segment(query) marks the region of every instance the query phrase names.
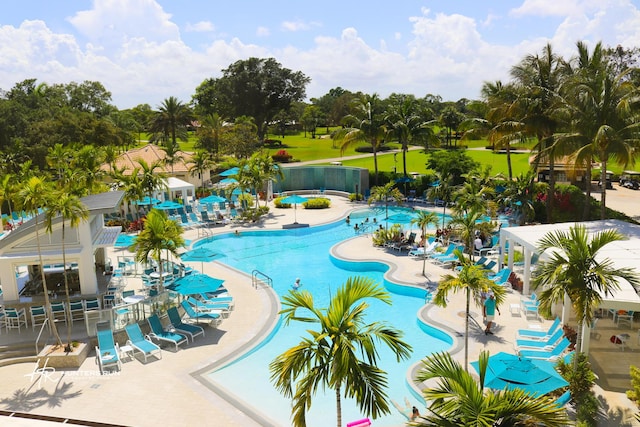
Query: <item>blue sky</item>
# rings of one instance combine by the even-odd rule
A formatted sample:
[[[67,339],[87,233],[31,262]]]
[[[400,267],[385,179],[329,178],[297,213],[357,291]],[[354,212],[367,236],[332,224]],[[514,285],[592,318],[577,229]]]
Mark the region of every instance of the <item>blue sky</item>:
[[[301,71],[312,79],[307,91],[308,97],[319,97],[335,87],[387,96],[391,93],[436,94],[447,100],[478,98],[482,82],[509,78],[509,69],[527,54],[537,53],[548,41],[560,55],[570,58],[574,53],[576,41],[583,40],[592,45],[599,40],[610,46],[640,46],[640,0],[435,0],[303,1],[285,0],[255,1],[155,0],[78,0],[72,1],[25,0],[3,4],[0,20],[0,89],[8,90],[17,82],[30,77],[49,84],[88,80],[100,80],[112,94],[113,102],[122,109],[148,102],[154,108],[170,95],[188,103],[197,85],[207,78],[221,76],[221,70],[238,60],[250,57],[273,57],[285,67]]]

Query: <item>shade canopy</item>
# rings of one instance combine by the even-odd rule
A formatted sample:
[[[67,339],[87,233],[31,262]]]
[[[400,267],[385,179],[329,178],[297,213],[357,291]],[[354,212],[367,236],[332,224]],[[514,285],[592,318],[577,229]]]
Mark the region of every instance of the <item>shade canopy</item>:
[[[194,261],[203,262],[210,261],[220,254],[204,246],[199,246],[199,247],[184,253],[179,256],[184,261]]]
[[[297,195],[293,194],[295,195],[288,196],[281,200],[281,203],[286,204],[292,204],[294,205],[301,204],[308,201],[308,198],[307,198]]]
[[[152,207],[155,209],[166,210],[167,210],[183,208],[182,204],[171,201],[164,201]]]
[[[224,280],[215,278],[205,274],[199,273],[194,273],[175,280],[173,284],[167,286],[165,287],[182,295],[189,295],[217,291],[224,282]]]
[[[396,183],[405,183],[412,182],[415,180],[411,177],[407,176],[403,176],[396,179],[395,180]]]
[[[147,196],[145,196],[145,197],[141,199],[136,201],[135,204],[139,206],[154,205],[161,202],[160,201],[160,200],[155,198],[151,198]]]
[[[540,396],[569,385],[567,381],[555,370],[553,363],[545,360],[538,360],[530,359],[512,354],[501,352],[490,357],[485,378],[485,387],[497,390],[510,389],[520,389],[535,396]],[[479,370],[479,361],[471,362],[474,369]]]
[[[199,198],[199,202],[207,204],[208,203],[222,203],[227,201],[227,199],[223,197],[213,194],[200,199]]]
[[[116,240],[114,244],[114,247],[119,248],[127,248],[134,244],[137,236],[134,236],[126,234],[120,234]]]
[[[239,171],[239,169],[238,167],[234,167],[220,173],[219,176],[226,177],[237,175]]]

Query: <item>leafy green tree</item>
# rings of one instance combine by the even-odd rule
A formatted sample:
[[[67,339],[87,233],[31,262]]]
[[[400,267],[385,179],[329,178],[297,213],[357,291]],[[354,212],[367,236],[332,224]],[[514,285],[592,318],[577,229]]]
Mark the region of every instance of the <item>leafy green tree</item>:
[[[184,104],[176,98],[172,96],[163,101],[154,115],[151,122],[150,129],[152,135],[151,142],[163,141],[166,145],[177,146],[177,140],[187,141],[188,137],[188,127],[194,119],[191,111],[188,106]]]
[[[381,115],[381,104],[378,94],[372,95],[365,95],[359,98],[353,107],[353,113],[346,116],[342,120],[345,126],[334,134],[333,139],[340,144],[341,154],[348,148],[356,144],[366,143],[371,146],[374,162],[374,184],[378,186],[378,170],[377,153],[384,140],[387,130]]]
[[[115,130],[116,141],[115,145],[119,147],[123,147],[126,149],[135,144],[135,140],[134,133],[139,131],[140,125],[136,120],[131,112],[127,111],[120,111],[114,110],[107,116],[107,120],[114,126]]]
[[[569,389],[576,413],[576,419],[580,424],[578,425],[594,426],[598,425],[597,421],[597,417],[599,410],[599,402],[593,390],[597,378],[591,368],[588,355],[584,353],[575,353],[573,362],[568,362],[561,358],[557,361],[557,369],[569,384]]]
[[[389,294],[371,279],[364,277],[354,277],[347,280],[331,299],[328,308],[322,309],[315,306],[312,295],[307,291],[293,291],[283,297],[281,314],[287,326],[292,320],[319,325],[319,330],[308,330],[310,336],[278,356],[270,364],[271,379],[275,386],[285,397],[293,399],[292,412],[294,426],[306,426],[306,413],[317,390],[328,388],[336,391],[337,427],[343,426],[341,411],[341,395],[354,398],[362,411],[373,418],[391,412],[385,390],[387,386],[386,373],[377,367],[378,355],[375,343],[385,343],[394,353],[398,361],[408,358],[412,347],[401,340],[403,333],[380,322],[369,323],[365,315],[369,304],[366,299],[375,299],[390,305],[391,301]]]
[[[308,130],[311,134],[312,139],[315,139],[316,131],[317,126],[324,121],[324,119],[321,110],[317,106],[313,105],[308,105],[305,109],[303,114],[301,118],[301,122],[303,125],[306,138],[306,133]]]
[[[204,149],[213,154],[214,158],[218,158],[225,132],[228,132],[230,127],[225,124],[225,118],[216,113],[212,113],[201,117],[200,127],[196,131],[198,138],[198,143],[199,147]]]
[[[465,182],[464,176],[468,174],[479,167],[479,164],[472,159],[469,155],[459,150],[439,150],[430,154],[426,164],[428,169],[432,169],[442,178],[449,179],[452,186],[457,186]]]
[[[459,250],[457,248],[454,252],[459,261],[461,268],[457,275],[447,274],[442,278],[433,298],[433,303],[441,307],[447,307],[449,294],[464,291],[466,296],[465,321],[465,357],[464,362],[465,370],[468,369],[468,346],[469,324],[470,309],[471,297],[473,296],[475,301],[480,301],[481,293],[491,291],[494,293],[496,301],[496,307],[505,302],[506,289],[488,278],[484,269],[480,266],[476,265]]]
[[[482,221],[484,214],[478,211],[472,211],[465,213],[455,213],[448,225],[451,226],[457,237],[464,243],[467,253],[471,259],[474,259],[474,246],[475,232],[479,229],[479,225]]]
[[[424,389],[423,394],[428,404],[427,413],[410,425],[447,427],[468,426],[487,427],[537,425],[552,427],[566,426],[570,425],[565,409],[555,405],[553,398],[546,396],[535,397],[519,389],[495,391],[485,390],[484,385],[487,377],[489,353],[483,350],[479,357],[479,382],[448,353],[436,353],[423,360],[423,366],[417,376],[418,381],[436,381],[435,385]]]
[[[23,209],[34,217],[36,237],[36,243],[44,297],[47,316],[50,320],[54,319],[49,296],[49,290],[47,285],[39,234],[40,222],[40,209],[47,209],[51,199],[51,187],[50,183],[40,176],[33,176],[21,185],[19,192],[19,196]],[[50,325],[55,338],[58,345],[62,346],[62,341],[59,335],[55,322],[51,321]]]
[[[183,228],[175,221],[169,219],[164,211],[156,209],[152,209],[144,220],[144,228],[139,234],[134,243],[129,249],[135,253],[135,257],[138,262],[146,263],[149,259],[153,259],[157,264],[160,277],[159,286],[161,290],[163,286],[163,269],[162,252],[166,251],[176,257],[178,257],[178,249],[186,246],[183,236]]]
[[[390,199],[394,200],[396,203],[401,204],[405,196],[395,186],[395,182],[390,182],[382,186],[375,186],[371,188],[370,196],[367,202],[370,204],[374,202],[383,202],[385,206],[385,217],[388,218],[388,204]]]
[[[458,133],[457,132],[458,128],[465,118],[464,114],[460,113],[457,109],[452,106],[446,106],[440,115],[439,120],[442,125],[446,128],[446,138],[447,146],[451,147],[454,132]]]
[[[244,158],[249,158],[259,147],[257,128],[252,118],[244,116],[237,117],[230,131],[225,133],[222,137],[224,152],[233,156],[239,159]]]
[[[434,212],[423,210],[417,210],[417,216],[411,220],[411,224],[416,224],[421,230],[423,238],[426,235],[426,230],[430,224],[437,226],[439,221],[439,216]],[[423,268],[422,272],[423,276],[426,276],[426,256],[423,256]]]
[[[46,229],[48,233],[52,233],[53,220],[58,216],[62,217],[62,227],[61,242],[63,262],[64,267],[63,272],[65,293],[67,304],[70,304],[70,298],[68,272],[66,265],[66,241],[65,237],[66,223],[68,220],[70,227],[77,228],[81,222],[87,220],[89,213],[87,209],[77,196],[68,192],[63,189],[58,189],[53,194],[49,201],[45,211],[45,219]],[[64,351],[71,352],[71,322],[67,320],[67,344]]]
[[[252,58],[237,61],[222,71],[222,77],[215,79],[207,79],[196,88],[194,99],[200,114],[210,114],[217,112],[222,115],[234,119],[240,116],[249,116],[254,118],[257,129],[258,138],[263,141],[267,126],[281,110],[288,111],[293,101],[301,101],[305,98],[306,86],[311,80],[300,71],[295,72],[282,66],[273,58]]]
[[[640,285],[640,277],[634,268],[616,268],[610,259],[598,260],[598,254],[607,244],[625,239],[617,230],[607,230],[589,235],[585,226],[577,225],[570,228],[568,232],[558,231],[548,233],[539,241],[537,252],[542,253],[547,252],[550,259],[538,262],[537,276],[533,279],[532,287],[539,290],[540,310],[549,310],[553,304],[564,301],[566,294],[570,299],[578,325],[576,348],[578,352],[582,352],[582,337],[585,324],[590,325],[593,319],[594,311],[601,303],[603,295],[608,295],[619,288],[618,279],[625,279],[634,286]]]

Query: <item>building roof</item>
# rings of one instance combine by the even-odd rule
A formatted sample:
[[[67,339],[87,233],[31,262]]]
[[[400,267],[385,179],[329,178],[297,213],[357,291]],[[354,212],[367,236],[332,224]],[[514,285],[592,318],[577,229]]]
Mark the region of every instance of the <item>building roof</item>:
[[[142,159],[148,164],[160,161],[161,163],[166,158],[166,154],[162,147],[152,144],[148,144],[142,147],[129,150],[116,158],[114,164],[117,169],[124,169],[124,175],[130,175],[134,169],[140,167],[139,160]],[[176,154],[183,158],[172,166],[161,164],[160,170],[164,173],[179,173],[184,173],[188,172],[191,158],[193,157],[193,153],[183,151],[179,150]],[[106,163],[101,166],[102,171],[111,171],[111,165]]]

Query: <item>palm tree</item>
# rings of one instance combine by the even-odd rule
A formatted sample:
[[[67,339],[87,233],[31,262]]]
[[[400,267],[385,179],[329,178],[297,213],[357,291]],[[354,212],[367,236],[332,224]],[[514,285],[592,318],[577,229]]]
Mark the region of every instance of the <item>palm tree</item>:
[[[185,246],[185,241],[182,235],[183,231],[182,227],[175,221],[169,219],[164,211],[156,209],[152,209],[146,217],[144,221],[144,227],[136,239],[135,243],[131,246],[130,250],[135,252],[135,257],[138,262],[147,263],[150,257],[157,263],[160,277],[159,288],[162,289],[163,285],[163,272],[162,251],[166,250],[174,256],[178,256],[178,249]]]
[[[45,212],[46,229],[48,233],[52,233],[52,229],[53,219],[59,216],[62,216],[62,241],[63,273],[66,299],[68,304],[70,304],[70,300],[68,276],[66,265],[65,230],[65,222],[69,219],[69,225],[73,228],[77,228],[81,221],[86,221],[88,217],[88,210],[78,197],[62,189],[54,192],[53,196],[49,202]],[[71,321],[67,322],[67,344],[65,351],[71,352]]]
[[[165,154],[164,159],[161,160],[163,164],[171,167],[171,174],[174,175],[174,165],[180,163],[178,162],[184,161],[184,158],[178,144],[174,144],[170,142],[165,143],[162,148]]]
[[[547,233],[539,242],[537,252],[542,253],[548,250],[549,260],[539,262],[538,273],[532,284],[532,288],[542,290],[539,294],[540,306],[541,310],[550,309],[551,305],[564,300],[566,294],[570,299],[577,322],[579,331],[576,344],[577,351],[582,351],[581,339],[585,324],[590,325],[593,319],[593,312],[601,303],[603,295],[608,295],[619,288],[618,279],[625,279],[634,286],[640,285],[640,277],[635,269],[615,267],[610,259],[597,260],[599,251],[608,244],[625,238],[617,230],[606,230],[589,236],[586,227],[577,224],[567,232],[559,231]]]
[[[474,426],[478,427],[540,425],[555,427],[570,425],[565,409],[556,405],[552,397],[546,396],[535,397],[519,389],[495,391],[485,390],[484,385],[488,370],[489,353],[483,350],[479,357],[479,381],[472,377],[449,353],[443,352],[434,354],[423,360],[423,366],[416,377],[419,382],[437,380],[434,386],[425,388],[422,393],[428,404],[427,413],[410,425],[421,426],[436,426],[441,427]]]
[[[201,187],[204,191],[204,180],[205,172],[209,171],[215,167],[215,164],[209,152],[205,150],[197,150],[190,160],[190,165],[188,169],[191,176],[195,176],[197,173],[201,179]]]
[[[47,286],[41,247],[39,236],[39,217],[40,209],[46,209],[51,200],[51,190],[49,182],[38,176],[33,176],[26,181],[22,186],[19,192],[19,196],[22,201],[22,206],[25,211],[33,215],[35,223],[36,240],[43,291],[47,316],[50,320],[54,319],[49,298],[49,291]],[[55,322],[51,321],[50,324],[58,345],[62,346],[62,342],[57,329]]]
[[[423,238],[426,235],[426,230],[431,223],[437,227],[439,222],[439,218],[436,213],[424,210],[419,210],[416,217],[411,220],[411,224],[416,224],[421,230]],[[423,268],[422,272],[423,276],[426,276],[426,255],[423,258]]]
[[[591,193],[592,160],[599,159],[601,163],[602,184],[601,197],[601,219],[606,219],[606,168],[610,159],[624,166],[633,162],[633,148],[638,142],[638,123],[635,119],[635,106],[638,90],[631,81],[625,78],[627,73],[615,74],[601,43],[597,44],[590,54],[586,43],[578,42],[578,54],[577,65],[563,90],[565,112],[571,120],[571,129],[560,137],[562,141],[576,147],[574,154],[577,165],[586,165],[585,181],[587,185],[587,201]],[[585,219],[589,218],[590,203],[585,203]]]
[[[374,162],[374,184],[378,186],[378,171],[377,152],[384,140],[386,132],[387,132],[383,121],[378,116],[375,110],[379,100],[379,96],[375,94],[370,96],[365,96],[360,99],[354,107],[354,113],[346,116],[343,120],[345,127],[339,130],[333,137],[334,141],[340,143],[341,154],[349,147],[355,144],[366,143],[371,146]]]
[[[173,145],[177,145],[178,138],[184,141],[188,140],[188,134],[187,127],[191,124],[193,117],[189,108],[176,98],[172,96],[163,101],[158,110],[152,119],[150,129],[151,134],[152,132],[151,142],[156,142],[158,141],[171,143]]]
[[[266,182],[278,178],[283,179],[284,175],[280,167],[274,161],[267,151],[260,151],[253,154],[248,161],[240,163],[238,175],[238,180],[245,182],[247,188],[253,188],[256,198],[256,209],[259,204],[259,191],[264,188]],[[265,197],[265,207],[268,202]]]
[[[139,171],[140,175],[140,184],[148,197],[152,199],[154,193],[157,191],[166,187],[165,178],[165,174],[157,171],[157,169],[161,169],[162,167],[161,161],[156,161],[150,164],[149,164],[142,159],[136,159],[140,167]]]
[[[447,274],[442,278],[434,296],[433,301],[436,305],[443,307],[447,307],[449,293],[453,292],[464,291],[466,295],[465,341],[465,369],[468,369],[468,338],[471,295],[477,301],[481,300],[481,293],[491,291],[494,293],[497,307],[505,301],[506,289],[488,278],[483,268],[471,262],[461,251],[456,249],[455,253],[461,265],[461,269],[457,275]]]
[[[399,189],[395,188],[395,182],[390,182],[382,186],[375,186],[371,188],[371,193],[368,202],[369,204],[380,201],[384,202],[385,206],[385,217],[388,218],[388,205],[389,199],[393,199],[397,204],[401,204],[404,198],[404,196]]]
[[[455,187],[451,185],[449,179],[443,176],[439,176],[438,184],[429,188],[427,191],[427,197],[431,199],[437,199],[441,200],[443,204],[442,225],[442,229],[446,228],[445,227],[446,209],[448,204],[452,201]]]
[[[225,118],[216,113],[212,114],[209,114],[203,117],[200,124],[201,125],[197,130],[199,147],[204,149],[211,153],[214,157],[214,159],[218,159],[219,154],[222,143],[223,136],[225,132]]]
[[[402,333],[380,322],[367,323],[366,310],[369,306],[366,299],[374,299],[388,304],[392,303],[389,294],[369,277],[348,278],[346,283],[338,289],[326,309],[315,307],[312,295],[307,291],[291,292],[283,297],[281,314],[286,324],[297,321],[319,325],[319,330],[309,330],[310,337],[303,339],[300,343],[276,357],[270,364],[271,379],[275,386],[285,397],[293,399],[292,412],[294,426],[305,426],[306,411],[311,404],[311,398],[318,389],[330,388],[336,390],[337,426],[342,426],[341,405],[341,394],[355,398],[361,410],[374,418],[390,412],[385,389],[387,384],[386,373],[377,367],[378,353],[375,344],[379,342],[386,344],[394,353],[398,361],[409,357],[412,347],[401,340]]]
[[[1,208],[4,201],[6,201],[8,205],[10,219],[13,215],[12,206],[12,200],[15,194],[14,175],[10,173],[5,173],[0,180],[0,215],[2,210]]]
[[[475,211],[464,213],[458,213],[453,216],[449,224],[453,229],[457,236],[465,245],[466,250],[471,259],[474,259],[474,243],[475,233],[480,227],[481,220],[484,216],[482,212]]]

